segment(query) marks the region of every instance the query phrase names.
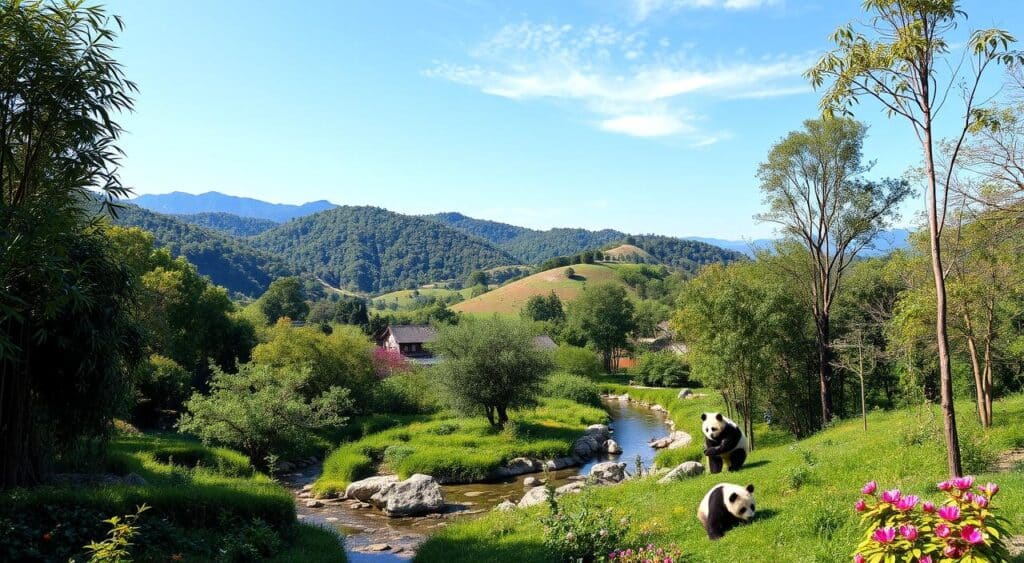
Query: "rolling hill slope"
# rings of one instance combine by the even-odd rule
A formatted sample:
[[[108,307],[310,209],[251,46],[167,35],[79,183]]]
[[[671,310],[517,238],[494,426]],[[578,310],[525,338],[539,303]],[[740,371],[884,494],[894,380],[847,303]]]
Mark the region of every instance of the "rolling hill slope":
[[[463,278],[473,271],[518,263],[512,256],[483,240],[445,226],[435,221],[395,213],[380,208],[343,206],[290,221],[251,239],[256,247],[286,260],[294,270],[309,273],[336,287],[369,293],[374,293],[413,287],[432,282]]]
[[[553,290],[563,302],[573,301],[585,287],[610,283],[625,285],[618,275],[617,270],[619,266],[612,264],[577,264],[570,267],[577,273],[572,280],[566,276],[567,267],[560,267],[544,271],[513,282],[476,297],[451,306],[451,310],[471,314],[517,314],[529,298],[535,295],[547,295]]]

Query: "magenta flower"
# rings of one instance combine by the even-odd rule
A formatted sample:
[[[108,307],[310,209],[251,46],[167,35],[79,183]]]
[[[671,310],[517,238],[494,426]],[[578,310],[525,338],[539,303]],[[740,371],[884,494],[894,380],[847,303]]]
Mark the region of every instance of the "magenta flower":
[[[948,481],[944,481],[937,484],[937,488],[942,491],[947,491],[953,488],[953,485],[951,481],[947,480]]]
[[[962,551],[957,545],[950,543],[944,548],[943,553],[946,557],[953,559],[958,559],[962,555]]]
[[[974,503],[980,508],[985,508],[988,506],[989,502],[988,498],[980,495],[975,495],[974,499]]]
[[[929,501],[925,501],[922,505],[922,510],[927,513],[933,513],[935,510],[935,505],[933,502]]]
[[[968,490],[973,486],[974,480],[974,476],[967,476],[953,479],[952,482],[953,486],[962,491]]]
[[[961,538],[973,545],[983,544],[985,540],[981,531],[974,526],[968,525],[961,530]]]
[[[969,492],[965,492],[962,497],[964,501],[969,503],[974,501],[974,499],[975,495],[973,493]]]
[[[999,490],[999,486],[995,483],[990,482],[985,485],[979,487],[979,489],[989,497],[994,496]]]
[[[918,530],[915,526],[907,524],[908,525],[902,525],[899,529],[901,535],[909,541],[914,542],[918,537]]]
[[[889,503],[894,503],[898,501],[901,497],[901,493],[899,489],[891,489],[893,490],[884,491],[882,495],[882,501]]]
[[[923,555],[918,561],[918,563],[933,563],[932,557],[929,555]]]
[[[955,522],[959,519],[960,515],[960,508],[954,505],[952,506],[944,506],[938,510],[938,515],[943,519],[950,522]]]
[[[913,509],[919,501],[919,497],[914,495],[908,495],[899,499],[895,504],[896,509],[900,511],[908,511]]]
[[[858,553],[859,554],[855,554],[853,559],[854,563],[865,563],[865,559],[864,556]]]
[[[861,499],[859,499],[855,504],[855,510],[858,512],[862,512],[867,509],[866,508],[867,506],[865,501]]]
[[[948,538],[952,532],[950,527],[945,523],[939,523],[935,528],[935,533],[938,537],[943,538]]]
[[[869,481],[862,487],[861,492],[867,495],[872,495],[877,489],[877,483],[874,481]]]
[[[875,530],[872,536],[874,540],[882,544],[887,544],[893,541],[896,535],[896,529],[892,527],[882,527]]]

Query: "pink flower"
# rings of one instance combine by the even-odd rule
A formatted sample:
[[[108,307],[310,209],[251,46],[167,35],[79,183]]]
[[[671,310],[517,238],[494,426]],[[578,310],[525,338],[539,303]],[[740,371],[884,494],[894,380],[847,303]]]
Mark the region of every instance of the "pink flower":
[[[964,501],[969,503],[974,501],[974,494],[970,492],[965,492],[962,497]]]
[[[974,476],[967,476],[953,479],[952,482],[953,486],[962,491],[970,489],[973,485],[974,481]]]
[[[867,495],[872,495],[877,489],[877,483],[874,481],[869,481],[862,487],[861,492]]]
[[[943,553],[946,557],[953,559],[957,559],[963,554],[960,548],[954,544],[950,543],[944,548]]]
[[[985,508],[988,506],[989,502],[988,498],[980,495],[974,495],[974,503],[980,508]]]
[[[954,522],[958,520],[960,516],[960,510],[958,506],[953,505],[951,506],[944,506],[938,510],[938,515],[943,519],[950,522]]]
[[[883,544],[887,544],[893,541],[896,535],[896,529],[892,527],[882,527],[875,530],[872,536],[873,539],[878,542]]]
[[[989,497],[994,496],[999,490],[999,486],[995,483],[990,482],[983,486],[979,486],[979,489]]]
[[[882,495],[882,501],[889,503],[894,503],[901,498],[901,493],[899,489],[891,489],[893,490],[884,491]]]
[[[918,530],[915,526],[907,524],[908,525],[902,525],[899,530],[901,535],[908,540],[912,542],[916,540],[918,536]]]
[[[923,555],[918,561],[918,563],[933,563],[932,557],[929,555]]]
[[[953,488],[953,486],[952,482],[947,480],[948,481],[944,481],[937,484],[937,488],[942,491],[947,491]]]
[[[853,559],[854,563],[865,563],[865,559],[864,556],[858,553],[859,554],[855,554]]]
[[[900,511],[908,511],[913,509],[919,501],[919,497],[914,495],[907,495],[907,496],[900,498],[895,504],[896,509]]]
[[[860,499],[855,504],[855,510],[858,512],[862,512],[867,509],[866,508],[866,503],[864,500]]]
[[[945,523],[939,523],[935,528],[935,533],[938,537],[943,538],[948,538],[951,534],[951,528]]]
[[[925,501],[922,505],[922,510],[927,513],[933,513],[935,510],[935,506],[933,502],[929,501]]]
[[[985,540],[981,531],[974,526],[968,525],[962,528],[961,532],[961,536],[964,540],[973,545],[983,544]]]

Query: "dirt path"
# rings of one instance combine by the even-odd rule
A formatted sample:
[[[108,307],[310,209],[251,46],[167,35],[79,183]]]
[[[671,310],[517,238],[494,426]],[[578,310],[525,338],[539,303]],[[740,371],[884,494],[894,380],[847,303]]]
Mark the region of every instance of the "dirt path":
[[[994,471],[1002,473],[1013,471],[1016,467],[1024,465],[1024,449],[1018,448],[1002,453],[997,459],[993,467]]]

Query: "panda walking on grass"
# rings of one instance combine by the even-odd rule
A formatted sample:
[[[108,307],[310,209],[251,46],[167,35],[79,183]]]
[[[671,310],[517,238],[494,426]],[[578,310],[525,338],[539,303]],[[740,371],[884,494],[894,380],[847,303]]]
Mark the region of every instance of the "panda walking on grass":
[[[705,438],[705,448],[704,453],[708,458],[709,473],[716,474],[722,472],[723,464],[727,462],[730,473],[741,469],[746,459],[748,451],[748,440],[736,423],[718,412],[706,412],[701,414],[702,428]]]
[[[704,497],[698,509],[697,515],[711,540],[721,539],[728,530],[747,522],[753,518],[755,513],[755,503],[753,495],[754,485],[750,484],[745,487],[729,483],[720,483],[711,489]]]

